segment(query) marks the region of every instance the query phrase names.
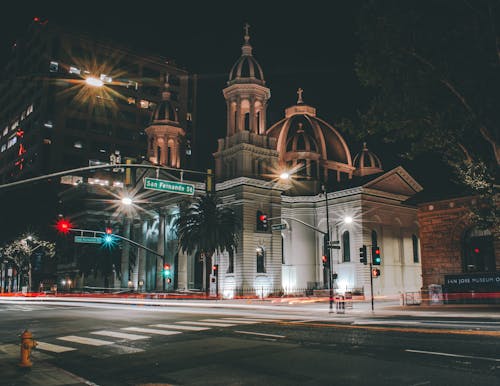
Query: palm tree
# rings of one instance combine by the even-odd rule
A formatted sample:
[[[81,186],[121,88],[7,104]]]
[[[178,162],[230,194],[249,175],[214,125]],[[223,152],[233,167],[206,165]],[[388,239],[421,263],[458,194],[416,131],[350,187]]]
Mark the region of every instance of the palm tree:
[[[233,257],[237,247],[238,241],[238,233],[241,227],[239,219],[231,208],[222,206],[220,201],[215,193],[206,193],[208,194],[196,198],[194,202],[185,201],[180,206],[180,211],[179,215],[174,222],[174,226],[176,227],[179,240],[179,248],[183,253],[191,254],[199,251],[205,262],[205,283],[208,283],[210,273],[212,265],[212,256],[216,253],[228,252],[231,258]],[[208,286],[207,284],[205,289],[208,294]]]

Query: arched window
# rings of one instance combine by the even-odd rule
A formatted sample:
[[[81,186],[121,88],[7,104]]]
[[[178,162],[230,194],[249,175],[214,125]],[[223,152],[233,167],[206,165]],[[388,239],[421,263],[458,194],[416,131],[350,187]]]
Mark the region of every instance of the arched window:
[[[476,228],[472,228],[467,231],[464,236],[463,251],[463,268],[465,272],[488,272],[495,271],[495,260],[493,244],[493,236],[489,230],[483,230]]]
[[[249,129],[250,131],[250,115],[247,111],[247,113],[245,113],[244,118],[244,130],[248,131]]]
[[[226,273],[234,273],[234,255],[229,255],[228,260],[228,268]]]
[[[257,126],[256,130],[257,134],[260,134],[260,129],[261,125],[260,120],[260,112],[259,110],[256,114],[256,120]]]
[[[265,251],[263,247],[258,247],[256,250],[256,261],[257,273],[265,273]]]
[[[418,237],[414,234],[412,234],[412,238],[413,254],[413,261],[414,263],[418,263],[419,261],[419,244]]]
[[[349,231],[345,231],[342,235],[343,255],[343,262],[350,262],[350,238]]]

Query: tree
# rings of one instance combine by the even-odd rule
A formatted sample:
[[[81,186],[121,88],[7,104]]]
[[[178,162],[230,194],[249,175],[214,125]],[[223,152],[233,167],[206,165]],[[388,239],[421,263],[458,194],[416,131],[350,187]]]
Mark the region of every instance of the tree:
[[[455,174],[457,181],[482,198],[483,206],[478,216],[484,223],[485,227],[498,225],[498,205],[495,201],[500,162],[500,108],[500,37],[499,33],[500,5],[498,1],[484,1],[476,2],[449,0],[404,2],[367,0],[362,8],[359,20],[359,34],[361,50],[356,61],[357,76],[373,95],[368,108],[346,125],[358,138],[381,137],[385,142],[397,145],[402,157],[411,158],[423,153],[439,153]]]
[[[227,251],[231,257],[235,254],[238,242],[238,233],[241,227],[239,219],[231,208],[222,206],[220,201],[216,195],[211,192],[205,195],[195,198],[194,202],[184,201],[180,206],[180,211],[179,215],[174,222],[174,226],[176,227],[179,240],[179,248],[182,252],[190,254],[199,252],[204,259],[205,265],[205,275],[206,283],[208,283],[210,273],[212,265],[212,256],[216,253],[222,253]],[[207,285],[205,289],[207,293],[209,289]]]
[[[38,237],[30,234],[25,234],[0,248],[0,254],[16,267],[17,271],[21,278],[28,277],[28,287],[30,291],[32,288],[32,259],[34,251],[40,249],[44,252],[45,256],[52,257],[55,255],[55,243],[39,239]]]

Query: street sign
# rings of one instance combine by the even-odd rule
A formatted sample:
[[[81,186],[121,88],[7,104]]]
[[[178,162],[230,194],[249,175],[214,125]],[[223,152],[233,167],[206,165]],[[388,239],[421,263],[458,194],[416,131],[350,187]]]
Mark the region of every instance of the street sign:
[[[144,188],[147,189],[169,192],[188,195],[194,195],[195,187],[194,185],[180,182],[163,180],[150,178],[145,178]]]
[[[75,236],[73,240],[77,243],[82,243],[101,244],[102,242],[102,238],[100,237],[95,237],[79,236]]]
[[[331,249],[338,249],[342,248],[340,246],[340,242],[337,240],[330,240],[328,243],[328,248]]]
[[[271,226],[272,230],[283,230],[287,228],[287,224],[285,223],[279,223],[281,224],[276,224]]]

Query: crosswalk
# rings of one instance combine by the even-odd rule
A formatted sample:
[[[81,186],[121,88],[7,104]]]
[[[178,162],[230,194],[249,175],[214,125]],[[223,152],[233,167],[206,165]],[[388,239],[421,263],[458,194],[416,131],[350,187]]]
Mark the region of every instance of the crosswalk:
[[[38,341],[37,350],[50,353],[58,354],[77,351],[86,347],[111,347],[120,345],[124,343],[130,342],[147,340],[159,336],[173,336],[189,332],[196,332],[205,331],[215,328],[220,328],[231,327],[241,325],[250,325],[268,322],[280,322],[280,319],[248,318],[233,317],[231,318],[207,319],[198,320],[180,321],[169,323],[152,324],[145,326],[134,326],[122,327],[118,330],[109,329],[92,331],[87,334],[93,337],[78,335],[67,335],[55,337],[57,343],[50,342]],[[142,349],[136,348],[134,352],[142,352]],[[129,353],[130,351],[124,350],[120,350],[124,353]]]

